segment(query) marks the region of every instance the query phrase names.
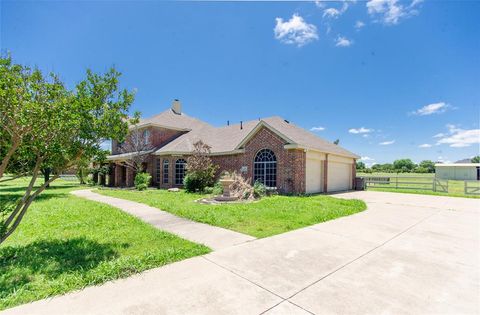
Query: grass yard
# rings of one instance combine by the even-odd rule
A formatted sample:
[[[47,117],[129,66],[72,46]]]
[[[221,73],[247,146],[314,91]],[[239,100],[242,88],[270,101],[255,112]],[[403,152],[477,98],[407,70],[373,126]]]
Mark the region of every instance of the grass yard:
[[[480,195],[466,195],[464,192],[464,181],[454,180],[448,180],[448,193],[444,192],[430,190],[432,186],[431,182],[435,176],[435,174],[411,173],[380,173],[357,173],[357,176],[374,177],[392,177],[391,184],[376,184],[373,186],[369,186],[367,190],[404,193],[432,195],[455,197],[474,198],[480,198]],[[399,186],[406,186],[411,188],[395,188],[395,180],[393,177],[397,177],[401,177],[399,180]],[[430,184],[404,184],[401,182],[413,182],[411,183],[420,182],[427,182],[430,181]],[[470,185],[478,185],[475,183],[470,183]],[[442,184],[447,180],[441,180]],[[424,189],[414,189],[419,187]]]
[[[175,193],[156,189],[144,191],[109,189],[100,189],[96,192],[106,195],[130,200],[146,204],[192,220],[233,230],[256,237],[265,237],[285,232],[318,223],[349,215],[365,210],[366,206],[364,202],[359,200],[346,200],[322,195],[293,197],[289,196],[276,196],[266,197],[257,202],[214,205],[199,204],[194,201],[206,195],[186,193],[182,191]]]
[[[52,187],[40,195],[30,208],[20,226],[6,242],[0,246],[0,310],[28,302],[78,289],[90,285],[102,283],[109,280],[124,277],[138,272],[209,252],[207,247],[187,241],[168,233],[162,232],[139,220],[112,207],[72,196],[67,192],[80,187],[76,182],[58,180],[53,183]],[[21,194],[27,184],[27,178],[0,184],[0,200]]]

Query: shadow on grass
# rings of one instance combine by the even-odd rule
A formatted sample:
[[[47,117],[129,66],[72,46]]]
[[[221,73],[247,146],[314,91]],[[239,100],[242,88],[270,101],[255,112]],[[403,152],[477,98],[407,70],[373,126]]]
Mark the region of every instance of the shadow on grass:
[[[2,192],[21,193],[25,192],[27,185],[23,186],[18,186],[0,185],[0,193]],[[71,184],[65,184],[67,185],[55,186],[51,186],[44,191],[44,192],[55,191],[53,190],[63,189],[67,189],[77,187],[79,187],[79,185]],[[84,186],[87,187],[89,186]]]
[[[66,240],[45,240],[39,241],[23,246],[12,246],[0,247],[0,298],[11,294],[21,287],[30,283],[36,281],[36,277],[41,277],[48,281],[60,278],[67,274],[82,270],[83,273],[98,266],[101,262],[118,257],[118,254],[112,244],[102,244],[82,237]]]

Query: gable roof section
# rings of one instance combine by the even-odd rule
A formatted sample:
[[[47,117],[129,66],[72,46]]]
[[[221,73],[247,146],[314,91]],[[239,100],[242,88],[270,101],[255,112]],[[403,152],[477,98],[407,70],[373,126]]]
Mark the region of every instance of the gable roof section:
[[[207,126],[214,127],[207,123],[200,120],[196,118],[191,117],[183,113],[179,114],[174,113],[172,109],[169,109],[161,113],[146,119],[140,119],[139,123],[135,126],[140,128],[150,126],[154,126],[172,129],[175,130],[181,130],[185,131],[194,130]]]
[[[263,128],[267,128],[286,141],[287,147],[307,149],[354,158],[359,158],[359,156],[339,146],[329,142],[321,138],[302,128],[287,122],[280,117],[276,116],[263,119],[259,121],[249,121],[242,123],[242,130],[238,124],[216,128],[206,123],[199,124],[195,122],[191,126],[191,131],[184,134],[159,149],[155,153],[156,155],[179,154],[189,154],[193,149],[194,143],[201,139],[211,147],[212,154],[231,154],[241,152],[244,146],[257,132]]]

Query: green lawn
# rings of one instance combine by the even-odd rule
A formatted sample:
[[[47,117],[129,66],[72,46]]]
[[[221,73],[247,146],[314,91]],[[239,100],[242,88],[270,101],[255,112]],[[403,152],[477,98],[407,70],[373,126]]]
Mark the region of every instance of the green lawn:
[[[464,181],[454,180],[448,180],[448,192],[433,191],[431,182],[436,174],[406,173],[382,173],[373,173],[369,174],[365,173],[357,173],[357,176],[373,177],[399,177],[399,186],[405,186],[409,188],[395,188],[395,179],[392,178],[390,184],[377,184],[368,187],[368,190],[379,191],[403,193],[434,195],[455,197],[476,198],[480,198],[480,195],[466,195],[464,192]],[[429,184],[416,184],[416,182],[420,183],[425,182],[429,182]],[[470,185],[477,185],[480,183],[470,183]],[[410,182],[413,184],[404,184],[404,182]],[[447,180],[440,180],[444,184]],[[426,188],[424,189],[416,189],[418,188]]]
[[[68,192],[79,187],[76,182],[57,181],[34,202],[18,229],[4,244],[0,245],[0,309],[6,308],[114,279],[124,277],[141,271],[209,252],[209,248],[182,239],[168,233],[162,232],[139,220],[112,207],[72,196]],[[26,178],[0,184],[0,201],[5,198],[21,194],[27,184]]]
[[[192,220],[226,228],[257,237],[265,237],[285,232],[318,223],[349,215],[365,210],[366,206],[364,202],[359,200],[345,200],[323,195],[294,197],[290,196],[276,196],[266,197],[257,202],[214,205],[198,204],[195,200],[206,196],[199,194],[191,194],[181,191],[176,193],[154,189],[140,192],[131,190],[107,189],[99,189],[98,192],[105,195],[126,199],[146,204]]]

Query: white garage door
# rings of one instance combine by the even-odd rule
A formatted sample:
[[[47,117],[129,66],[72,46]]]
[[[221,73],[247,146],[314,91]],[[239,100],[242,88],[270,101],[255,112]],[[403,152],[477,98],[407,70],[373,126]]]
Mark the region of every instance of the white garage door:
[[[340,191],[352,189],[351,188],[352,179],[351,181],[352,164],[341,163],[337,162],[332,162],[328,161],[328,179],[327,188],[328,192]]]
[[[316,159],[307,158],[306,163],[306,193],[315,193],[322,192],[322,167],[322,163],[320,160]]]

